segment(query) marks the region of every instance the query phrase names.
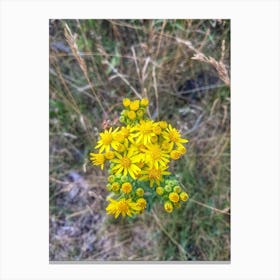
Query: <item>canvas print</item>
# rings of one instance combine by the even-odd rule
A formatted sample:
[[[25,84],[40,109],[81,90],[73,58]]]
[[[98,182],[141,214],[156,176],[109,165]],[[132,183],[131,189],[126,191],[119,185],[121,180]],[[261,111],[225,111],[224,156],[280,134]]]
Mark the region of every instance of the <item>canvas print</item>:
[[[62,262],[144,262],[207,262],[230,261],[230,116],[231,101],[230,86],[230,20],[226,19],[81,19],[49,19],[49,259],[51,263]]]

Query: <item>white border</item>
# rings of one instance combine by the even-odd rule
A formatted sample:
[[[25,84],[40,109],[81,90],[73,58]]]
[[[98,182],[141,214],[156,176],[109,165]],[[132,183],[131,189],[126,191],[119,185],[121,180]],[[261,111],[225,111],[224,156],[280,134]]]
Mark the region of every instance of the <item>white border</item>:
[[[1,182],[0,205],[1,209],[0,278],[5,279],[112,279],[236,279],[279,279],[279,188],[279,73],[279,1],[174,1],[99,1],[68,1],[21,1],[1,1],[1,158]],[[48,261],[48,18],[230,18],[232,22],[232,215],[232,253],[231,264],[221,265],[50,265]]]

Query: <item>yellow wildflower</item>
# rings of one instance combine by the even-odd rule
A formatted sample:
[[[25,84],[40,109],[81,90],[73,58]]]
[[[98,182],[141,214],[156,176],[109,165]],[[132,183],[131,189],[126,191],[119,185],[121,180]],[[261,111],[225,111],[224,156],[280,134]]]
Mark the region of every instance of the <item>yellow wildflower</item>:
[[[181,152],[181,155],[185,154],[187,151],[187,150],[184,146],[180,146],[180,148],[179,146],[177,150],[180,154]]]
[[[123,198],[118,201],[111,198],[109,198],[110,204],[106,207],[107,214],[112,215],[117,219],[120,214],[124,217],[127,216],[131,216],[134,214],[138,214],[141,209],[137,203],[131,201],[131,199],[127,199]]]
[[[160,121],[159,124],[162,129],[168,128],[167,127],[168,125],[166,121]]]
[[[146,207],[147,203],[145,199],[143,198],[138,198],[140,199],[136,199],[138,200],[136,201],[138,206],[142,209],[140,210],[144,210]]]
[[[125,182],[124,184],[123,182],[121,189],[123,193],[127,194],[131,192],[132,190],[132,186],[129,182]]]
[[[104,132],[100,133],[100,139],[95,147],[96,149],[100,147],[99,152],[100,153],[105,150],[107,153],[110,149],[110,148],[114,142],[114,136],[117,131],[120,128],[116,128],[113,132],[112,130],[112,126],[109,130],[105,130]]]
[[[136,116],[136,113],[133,111],[128,111],[127,113],[127,117],[131,120],[135,120]]]
[[[117,152],[121,153],[125,151],[126,150],[126,146],[123,144],[119,143],[115,143],[113,146],[113,147]]]
[[[131,111],[137,111],[139,108],[139,102],[140,104],[139,100],[137,100],[130,102],[130,103],[129,107]]]
[[[115,156],[114,152],[113,151],[109,151],[105,153],[105,158],[109,160],[113,159]]]
[[[159,187],[161,180],[162,182],[162,176],[164,175],[168,175],[171,173],[167,171],[164,171],[168,168],[162,168],[158,169],[154,167],[151,167],[153,168],[142,170],[141,175],[143,176],[139,178],[140,181],[145,180],[150,180],[150,187],[154,187],[153,186],[155,182]]]
[[[169,195],[169,200],[173,202],[178,202],[180,199],[179,195],[177,195],[179,194],[175,192],[171,192]]]
[[[181,136],[180,132],[176,129],[174,128],[169,124],[167,129],[163,133],[163,137],[167,140],[171,142],[173,144],[175,144],[180,147],[182,147],[184,146],[180,143],[186,143],[189,141],[186,139],[181,138]]]
[[[176,208],[181,207],[181,202],[188,200],[188,194],[181,189],[178,180],[164,177],[170,174],[168,171],[170,160],[177,160],[188,151],[182,144],[188,142],[188,139],[183,139],[179,131],[164,121],[154,121],[147,118],[147,107],[149,103],[148,99],[136,100],[131,100],[125,97],[122,101],[125,108],[123,110],[119,119],[124,125],[115,129],[111,128],[107,129],[100,133],[100,138],[95,147],[99,153],[90,153],[90,160],[95,165],[100,165],[103,170],[106,161],[110,161],[110,165],[107,190],[117,197],[116,199],[108,198],[109,203],[106,208],[107,214],[112,215],[117,218],[121,215],[124,217],[142,213],[148,205],[148,201],[144,198],[146,186],[140,181],[148,181],[151,188],[150,194],[156,193],[155,199],[164,200],[164,208],[166,212],[170,213]],[[149,201],[149,203],[153,203],[153,199]]]
[[[104,154],[100,154],[90,153],[90,159],[94,166],[95,165],[101,165],[101,168],[103,171],[105,159]]]
[[[180,195],[180,199],[183,201],[187,201],[189,197],[187,193],[185,192],[181,192]]]
[[[172,150],[174,151],[171,151],[170,155],[171,159],[176,160],[178,160],[181,156],[182,154],[176,150]]]
[[[156,124],[153,129],[153,131],[156,135],[160,135],[162,131],[161,127],[159,126],[161,125]]]
[[[171,213],[173,210],[173,206],[171,202],[168,201],[164,203],[164,208],[166,212]]]
[[[146,98],[143,98],[141,101],[141,106],[145,106],[144,107],[148,106],[149,102],[150,101]]]
[[[121,127],[121,130],[120,131],[123,136],[124,136],[125,140],[125,143],[127,147],[130,141],[132,143],[134,142],[133,138],[133,134],[131,133],[131,129],[130,125],[125,126],[127,127]]]
[[[149,120],[143,121],[145,120],[141,120],[140,123],[133,128],[133,131],[138,131],[134,134],[134,138],[137,138],[136,143],[142,143],[145,145],[149,143],[151,143],[151,137],[155,135],[155,134],[153,131],[154,124],[153,121]]]
[[[159,168],[159,166],[166,167],[168,162],[169,162],[169,155],[166,151],[162,150],[160,146],[157,144],[150,144],[148,145],[147,146],[147,150],[145,151],[146,153],[145,162],[151,167]]]
[[[167,152],[168,153],[170,153],[172,149],[173,145],[171,142],[165,140],[165,142],[164,140],[161,144],[161,149]]]
[[[136,179],[136,175],[141,169],[135,164],[140,161],[139,156],[140,155],[135,155],[133,150],[129,149],[128,152],[122,155],[117,152],[116,151],[116,155],[115,159],[112,160],[113,163],[117,163],[116,164],[112,169],[115,174],[121,174],[126,175],[129,173],[132,178],[135,179]]]
[[[128,98],[124,98],[123,100],[123,104],[126,108],[127,107],[130,105],[130,100]]]

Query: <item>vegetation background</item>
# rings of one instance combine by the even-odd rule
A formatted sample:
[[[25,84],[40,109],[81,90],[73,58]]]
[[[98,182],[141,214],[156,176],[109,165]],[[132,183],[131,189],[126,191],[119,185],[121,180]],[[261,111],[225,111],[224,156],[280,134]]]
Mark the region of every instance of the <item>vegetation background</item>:
[[[50,94],[49,107],[49,146],[50,150],[49,165],[50,178],[49,201],[49,260],[54,261],[222,261],[230,260],[230,44],[230,20],[161,20],[50,20],[49,25],[50,39],[49,90]],[[106,215],[106,170],[102,171],[97,167],[92,167],[88,160],[88,153],[92,151],[98,139],[98,133],[107,127],[116,125],[124,97],[135,99],[139,97],[147,97],[150,101],[149,110],[154,119],[166,120],[180,130],[184,138],[189,138],[187,154],[172,166],[172,171],[176,174],[190,196],[189,201],[171,214],[166,213],[160,205],[156,205],[150,213],[146,213],[129,222],[125,219],[115,219]]]

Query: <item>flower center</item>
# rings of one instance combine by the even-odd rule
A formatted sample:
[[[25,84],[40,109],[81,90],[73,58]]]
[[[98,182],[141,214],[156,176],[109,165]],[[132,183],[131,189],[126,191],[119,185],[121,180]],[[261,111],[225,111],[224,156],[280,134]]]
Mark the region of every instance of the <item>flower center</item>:
[[[161,174],[160,170],[154,169],[154,168],[150,170],[149,175],[149,179],[152,180],[156,180],[160,179]]]
[[[102,140],[104,145],[108,145],[111,144],[111,143],[113,139],[112,135],[110,134],[105,134],[104,136],[103,134]]]
[[[176,160],[180,158],[181,154],[180,152],[173,150],[170,155],[173,160]]]
[[[121,165],[125,168],[126,168],[130,167],[131,163],[131,160],[127,157],[123,157],[121,160]]]
[[[128,203],[127,205],[126,201],[119,201],[118,206],[119,211],[122,212],[127,213],[129,209],[128,207]]]

